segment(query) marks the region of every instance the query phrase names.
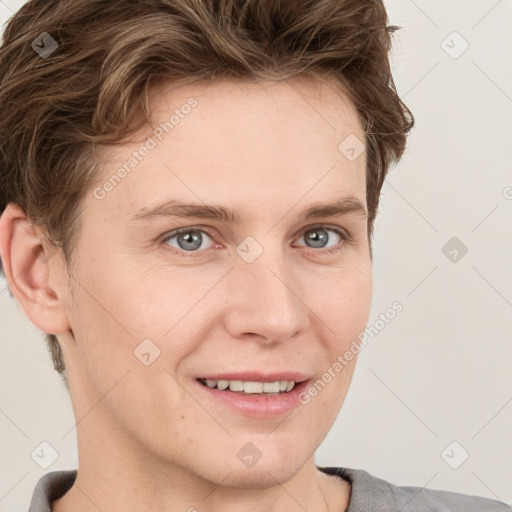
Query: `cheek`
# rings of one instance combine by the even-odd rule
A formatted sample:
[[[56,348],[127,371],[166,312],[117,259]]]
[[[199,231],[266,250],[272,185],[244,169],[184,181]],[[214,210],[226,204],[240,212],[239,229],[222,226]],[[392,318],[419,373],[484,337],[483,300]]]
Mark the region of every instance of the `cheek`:
[[[315,311],[324,322],[330,338],[339,345],[341,342],[346,343],[359,334],[365,327],[369,317],[371,303],[373,283],[371,265],[357,270],[340,269],[340,272],[332,272],[322,289],[316,296],[315,300],[316,304]]]
[[[310,400],[317,400],[316,405],[321,413],[324,422],[331,424],[335,419],[345,399],[353,376],[359,353],[360,342],[358,338],[364,331],[368,322],[370,312],[373,283],[371,265],[356,271],[339,273],[339,279],[331,279],[323,294],[318,294],[318,304],[315,310],[318,314],[319,320],[316,327],[322,334],[324,349],[321,366],[323,373],[318,376],[316,396]]]
[[[155,396],[158,388],[164,396],[162,402],[179,402],[179,397],[172,394],[180,392],[180,388],[172,385],[176,368],[194,347],[190,342],[199,325],[193,320],[201,310],[193,307],[207,291],[200,287],[193,293],[183,293],[189,282],[155,279],[153,275],[137,275],[134,271],[130,277],[125,269],[114,277],[102,279],[99,275],[90,275],[80,281],[83,286],[77,286],[73,316],[70,320],[75,335],[79,353],[80,363],[84,368],[84,379],[89,380],[94,388],[94,393],[102,396],[114,388],[119,396],[128,397],[138,411],[151,406],[144,401],[144,396]],[[116,411],[118,406],[114,400],[112,406]]]
[[[126,285],[111,279],[102,279],[100,275],[91,276],[87,279],[78,277],[80,284],[75,287],[74,304],[70,314],[70,322],[76,342],[77,356],[97,391],[102,394],[115,386],[126,373],[141,364],[134,355],[134,350],[141,341],[140,332],[134,329],[138,318],[144,316],[144,311],[131,306],[138,301],[136,290],[127,290]]]

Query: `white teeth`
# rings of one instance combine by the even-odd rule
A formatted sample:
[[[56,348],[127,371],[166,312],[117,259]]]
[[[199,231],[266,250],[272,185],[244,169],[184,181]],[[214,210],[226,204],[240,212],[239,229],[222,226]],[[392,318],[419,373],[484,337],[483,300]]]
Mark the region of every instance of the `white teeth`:
[[[240,392],[244,392],[249,394],[254,393],[267,393],[290,392],[295,386],[295,381],[278,381],[270,383],[268,382],[238,381],[232,381],[207,379],[203,382],[210,388],[217,388],[220,390],[226,390],[228,387],[230,391]]]
[[[229,387],[230,391],[244,391],[244,383],[241,381],[229,381]]]
[[[263,383],[262,386],[262,392],[277,393],[280,391],[280,383],[278,380],[277,382],[271,383]]]
[[[229,381],[225,380],[219,380],[218,382],[217,380],[217,385],[218,389],[223,390],[225,390],[229,385]],[[213,382],[215,382],[214,380]],[[212,387],[214,387],[213,385]]]

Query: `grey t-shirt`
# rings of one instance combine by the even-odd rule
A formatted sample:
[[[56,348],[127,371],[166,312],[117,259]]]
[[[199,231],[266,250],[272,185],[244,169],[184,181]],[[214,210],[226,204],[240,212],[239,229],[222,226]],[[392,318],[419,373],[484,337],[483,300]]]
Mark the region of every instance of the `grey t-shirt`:
[[[512,508],[504,503],[490,499],[451,492],[409,486],[399,487],[369,474],[365,471],[356,469],[316,466],[325,473],[338,476],[350,482],[352,487],[349,506],[346,512],[512,512]],[[34,490],[28,512],[52,512],[51,503],[62,496],[70,489],[74,482],[77,474],[77,470],[61,470],[48,473],[40,478]]]

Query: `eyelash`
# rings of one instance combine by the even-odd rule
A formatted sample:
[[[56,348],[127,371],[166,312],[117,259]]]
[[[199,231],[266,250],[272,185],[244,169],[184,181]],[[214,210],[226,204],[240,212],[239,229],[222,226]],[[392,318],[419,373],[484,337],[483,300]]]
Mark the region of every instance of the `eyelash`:
[[[315,250],[314,248],[308,248],[316,252],[330,254],[335,253],[343,249],[344,245],[353,241],[352,237],[348,232],[337,227],[326,225],[317,225],[305,228],[301,233],[299,237],[300,239],[307,231],[313,231],[316,229],[324,229],[328,231],[332,231],[339,235],[342,241],[341,245],[332,248]],[[197,232],[206,233],[211,239],[215,241],[214,235],[210,229],[202,226],[194,227],[181,228],[167,233],[161,243],[164,244],[173,238],[183,233],[192,232]],[[210,250],[209,249],[192,251],[187,251],[171,248],[170,251],[174,254],[187,258],[188,257],[200,257],[202,252]]]

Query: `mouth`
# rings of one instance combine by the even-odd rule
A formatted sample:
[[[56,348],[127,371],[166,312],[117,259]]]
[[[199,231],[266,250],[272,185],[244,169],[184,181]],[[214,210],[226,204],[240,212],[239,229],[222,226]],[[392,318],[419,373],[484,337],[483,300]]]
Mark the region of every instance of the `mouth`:
[[[292,376],[288,374],[286,380],[278,380],[274,377],[260,377],[258,381],[252,375],[253,380],[214,379],[205,377],[196,379],[197,385],[200,392],[214,407],[219,407],[223,410],[229,410],[247,417],[257,419],[268,419],[277,418],[289,413],[301,405],[300,397],[312,379],[308,378],[301,380],[288,380]],[[303,379],[304,375],[295,374],[295,378]]]
[[[291,380],[277,380],[273,382],[250,381],[215,379],[198,378],[197,380],[203,385],[212,389],[216,389],[220,391],[225,391],[245,395],[272,396],[288,393],[294,389],[298,382]]]

